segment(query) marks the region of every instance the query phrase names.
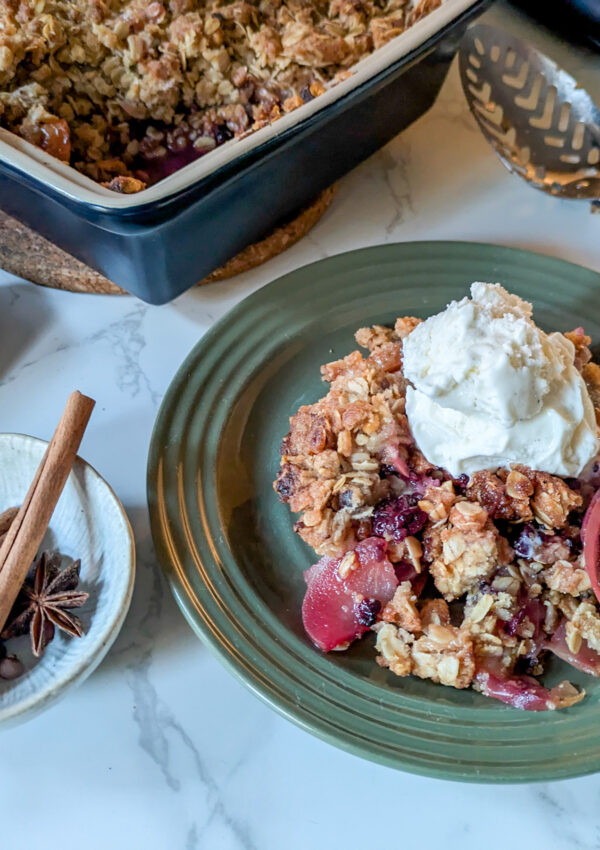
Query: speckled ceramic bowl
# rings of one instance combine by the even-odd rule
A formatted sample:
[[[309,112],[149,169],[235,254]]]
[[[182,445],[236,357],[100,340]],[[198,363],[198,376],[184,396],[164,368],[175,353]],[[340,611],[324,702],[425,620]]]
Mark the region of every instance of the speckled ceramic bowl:
[[[18,654],[26,669],[23,676],[11,681],[0,680],[0,726],[12,725],[26,720],[48,707],[91,673],[103,658],[118,634],[130,605],[135,571],[135,552],[132,531],[124,510],[111,488],[90,465],[78,458],[58,503],[42,545],[42,549],[55,549],[68,558],[81,558],[81,588],[89,593],[89,600],[77,613],[84,625],[83,638],[72,638],[58,631],[40,660],[35,659],[30,650],[28,635],[7,642],[7,649]],[[22,502],[47,445],[45,441],[19,434],[0,434],[0,511]]]

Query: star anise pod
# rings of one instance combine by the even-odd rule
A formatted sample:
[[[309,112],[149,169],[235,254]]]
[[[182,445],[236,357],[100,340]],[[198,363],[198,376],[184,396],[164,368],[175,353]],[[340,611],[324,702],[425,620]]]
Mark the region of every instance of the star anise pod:
[[[60,569],[61,557],[55,553],[44,552],[35,566],[33,580],[25,582],[13,608],[7,624],[0,637],[4,640],[30,632],[33,652],[36,657],[41,656],[48,643],[53,639],[56,627],[73,636],[81,637],[83,633],[82,624],[76,615],[68,613],[68,609],[81,607],[89,597],[88,593],[76,590],[79,581],[80,559],[74,562],[64,569]]]

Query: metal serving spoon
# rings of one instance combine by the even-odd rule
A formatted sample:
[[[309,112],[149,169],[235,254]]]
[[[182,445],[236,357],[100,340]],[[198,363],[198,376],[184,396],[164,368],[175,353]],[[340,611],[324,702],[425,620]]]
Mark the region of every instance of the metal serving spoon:
[[[461,44],[459,62],[462,85],[471,110],[482,131],[506,167],[539,189],[557,197],[591,200],[596,211],[600,210],[600,112],[587,92],[581,88],[573,77],[542,53],[506,32],[490,25],[478,24],[468,30]]]

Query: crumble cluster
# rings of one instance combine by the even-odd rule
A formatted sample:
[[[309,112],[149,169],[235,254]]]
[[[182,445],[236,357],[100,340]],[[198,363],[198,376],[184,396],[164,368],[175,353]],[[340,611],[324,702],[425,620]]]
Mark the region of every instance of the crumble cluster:
[[[169,172],[160,164],[170,161],[179,167],[230,139],[264,126],[323,92],[327,84],[347,77],[352,66],[440,5],[441,0],[254,0],[51,0],[0,0],[0,124],[118,192],[135,192]]]

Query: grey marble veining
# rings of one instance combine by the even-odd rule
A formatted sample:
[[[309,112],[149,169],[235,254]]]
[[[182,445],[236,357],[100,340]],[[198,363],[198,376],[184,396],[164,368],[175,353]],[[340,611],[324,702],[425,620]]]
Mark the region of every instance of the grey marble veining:
[[[235,279],[186,294],[165,307],[150,307],[125,297],[93,297],[50,291],[0,275],[0,430],[49,435],[69,392],[76,387],[94,396],[98,402],[82,453],[114,486],[132,519],[138,547],[138,576],[131,611],[121,635],[102,666],[78,691],[30,724],[0,735],[0,830],[3,846],[14,848],[61,848],[61,832],[89,850],[130,848],[152,850],[303,850],[384,844],[454,850],[503,850],[507,847],[572,850],[600,848],[600,776],[547,785],[516,787],[461,786],[402,774],[363,761],[327,746],[274,714],[227,673],[194,636],[175,605],[153,556],[145,502],[145,460],[159,401],[184,356],[207,329],[246,294],[302,264],[360,246],[416,239],[468,239],[528,247],[599,268],[598,221],[585,206],[558,201],[537,193],[506,172],[482,138],[467,111],[454,69],[431,113],[342,181],[335,203],[310,236],[262,268]]]

